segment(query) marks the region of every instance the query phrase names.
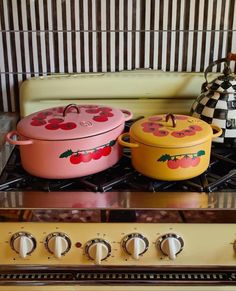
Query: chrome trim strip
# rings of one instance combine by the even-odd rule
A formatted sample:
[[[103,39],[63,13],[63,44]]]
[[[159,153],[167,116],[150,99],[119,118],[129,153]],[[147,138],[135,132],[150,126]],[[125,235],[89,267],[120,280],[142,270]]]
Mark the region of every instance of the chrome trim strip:
[[[214,192],[210,193],[202,192],[148,192],[94,192],[46,192],[28,191],[17,192],[0,191],[0,210],[17,209],[58,209],[103,210],[101,209],[108,210],[110,209],[115,210],[156,210],[160,209],[177,210],[206,209],[217,210],[235,210],[236,206],[236,192]]]

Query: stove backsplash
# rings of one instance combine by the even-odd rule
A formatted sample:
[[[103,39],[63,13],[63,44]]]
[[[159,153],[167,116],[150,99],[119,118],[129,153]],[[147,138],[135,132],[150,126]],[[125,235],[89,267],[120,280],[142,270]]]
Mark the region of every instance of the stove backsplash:
[[[165,71],[186,72],[203,72],[205,67],[213,60],[226,56],[227,52],[236,51],[236,9],[235,0],[94,0],[0,0],[0,111],[19,111],[19,86],[23,80],[30,77],[53,73],[76,72],[118,71],[139,68],[151,68]],[[235,64],[231,65],[235,71]]]

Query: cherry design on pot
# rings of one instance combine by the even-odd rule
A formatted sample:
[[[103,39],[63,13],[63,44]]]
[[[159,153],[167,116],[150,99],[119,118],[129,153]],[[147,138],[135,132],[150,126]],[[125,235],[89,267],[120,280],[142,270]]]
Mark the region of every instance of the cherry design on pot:
[[[76,123],[72,122],[64,122],[64,118],[57,117],[53,117],[48,120],[46,120],[48,116],[52,115],[53,113],[50,111],[45,111],[45,113],[43,112],[38,113],[37,115],[33,117],[31,123],[29,123],[33,126],[45,126],[45,129],[50,130],[56,130],[60,129],[65,130],[71,130],[77,127]]]
[[[145,122],[140,125],[143,127],[143,131],[147,133],[151,133],[156,136],[160,136],[161,137],[166,136],[170,133],[168,131],[160,129],[164,126],[162,125],[164,124],[152,122]]]
[[[192,136],[196,134],[198,132],[202,130],[202,127],[201,127],[197,125],[191,125],[187,128],[179,131],[174,131],[170,134],[174,137],[177,138],[182,138],[188,136]]]
[[[48,122],[54,124],[58,124],[64,122],[64,119],[62,118],[51,118],[53,119],[49,119]]]
[[[194,153],[188,153],[184,154],[174,155],[165,154],[160,157],[157,161],[160,162],[166,162],[168,168],[173,169],[184,168],[195,167],[199,164],[201,159],[200,157],[206,154],[204,150],[199,150],[198,152]]]
[[[109,118],[114,116],[113,112],[112,114],[112,109],[108,107],[101,107],[95,106],[89,107],[85,106],[83,107],[88,108],[84,111],[89,114],[96,114],[92,119],[97,122],[105,122],[109,120]]]
[[[39,119],[35,119],[31,121],[33,122],[29,123],[33,126],[41,126],[46,124],[46,121],[44,120]]]
[[[41,126],[46,124],[48,122],[45,120],[48,116],[54,114],[50,111],[43,111],[45,112],[40,112],[32,118],[32,120],[30,124],[33,126]]]
[[[147,122],[144,122],[141,124],[143,132],[150,133],[158,137],[164,137],[169,135],[169,132],[173,138],[182,138],[195,135],[195,134],[203,129],[200,126],[196,125],[191,125],[186,128],[182,130],[176,130],[171,132],[171,133],[167,130],[161,128],[165,126],[160,122],[162,121],[162,117],[156,116],[158,117],[150,117]],[[185,120],[189,117],[185,116],[175,115],[176,119],[183,120]]]
[[[60,154],[59,158],[66,158],[70,157],[70,159],[69,159],[71,164],[78,164],[82,162],[86,163],[92,160],[98,160],[104,156],[108,156],[111,152],[112,151],[112,147],[116,144],[116,140],[113,140],[108,143],[104,144],[101,146],[94,148],[86,150],[79,150],[74,152],[70,149]]]

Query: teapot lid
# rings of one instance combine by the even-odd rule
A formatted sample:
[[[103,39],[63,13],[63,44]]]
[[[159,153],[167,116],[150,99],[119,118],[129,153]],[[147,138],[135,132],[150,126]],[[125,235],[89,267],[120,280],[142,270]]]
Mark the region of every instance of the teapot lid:
[[[217,92],[222,93],[228,93],[233,94],[231,93],[236,93],[236,79],[231,75],[232,73],[230,69],[231,68],[225,68],[223,72],[224,74],[225,75],[221,75],[215,79],[211,82],[207,84],[207,88],[208,90]]]
[[[236,80],[232,73],[228,63],[232,60],[236,60],[236,54],[229,53],[227,57],[228,58],[223,58],[215,61],[210,64],[206,69],[204,74],[205,76],[206,81],[203,85],[202,87],[203,91],[213,91],[225,94],[232,94],[236,93]],[[224,67],[223,74],[219,76],[212,81],[208,83],[207,75],[213,66],[221,63],[224,62]]]

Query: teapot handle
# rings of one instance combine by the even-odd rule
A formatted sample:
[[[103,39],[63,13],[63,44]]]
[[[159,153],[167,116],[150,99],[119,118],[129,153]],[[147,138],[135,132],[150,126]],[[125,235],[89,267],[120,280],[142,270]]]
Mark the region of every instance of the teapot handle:
[[[236,61],[236,54],[232,53],[228,53],[227,58],[227,59],[231,61],[232,60]]]
[[[227,74],[227,73],[230,74],[229,62],[232,61],[236,61],[236,54],[230,53],[229,52],[226,58],[222,58],[212,62],[206,69],[204,73],[204,76],[206,81],[205,85],[209,84],[208,83],[207,75],[212,67],[223,62],[225,62],[225,66],[224,73]]]

